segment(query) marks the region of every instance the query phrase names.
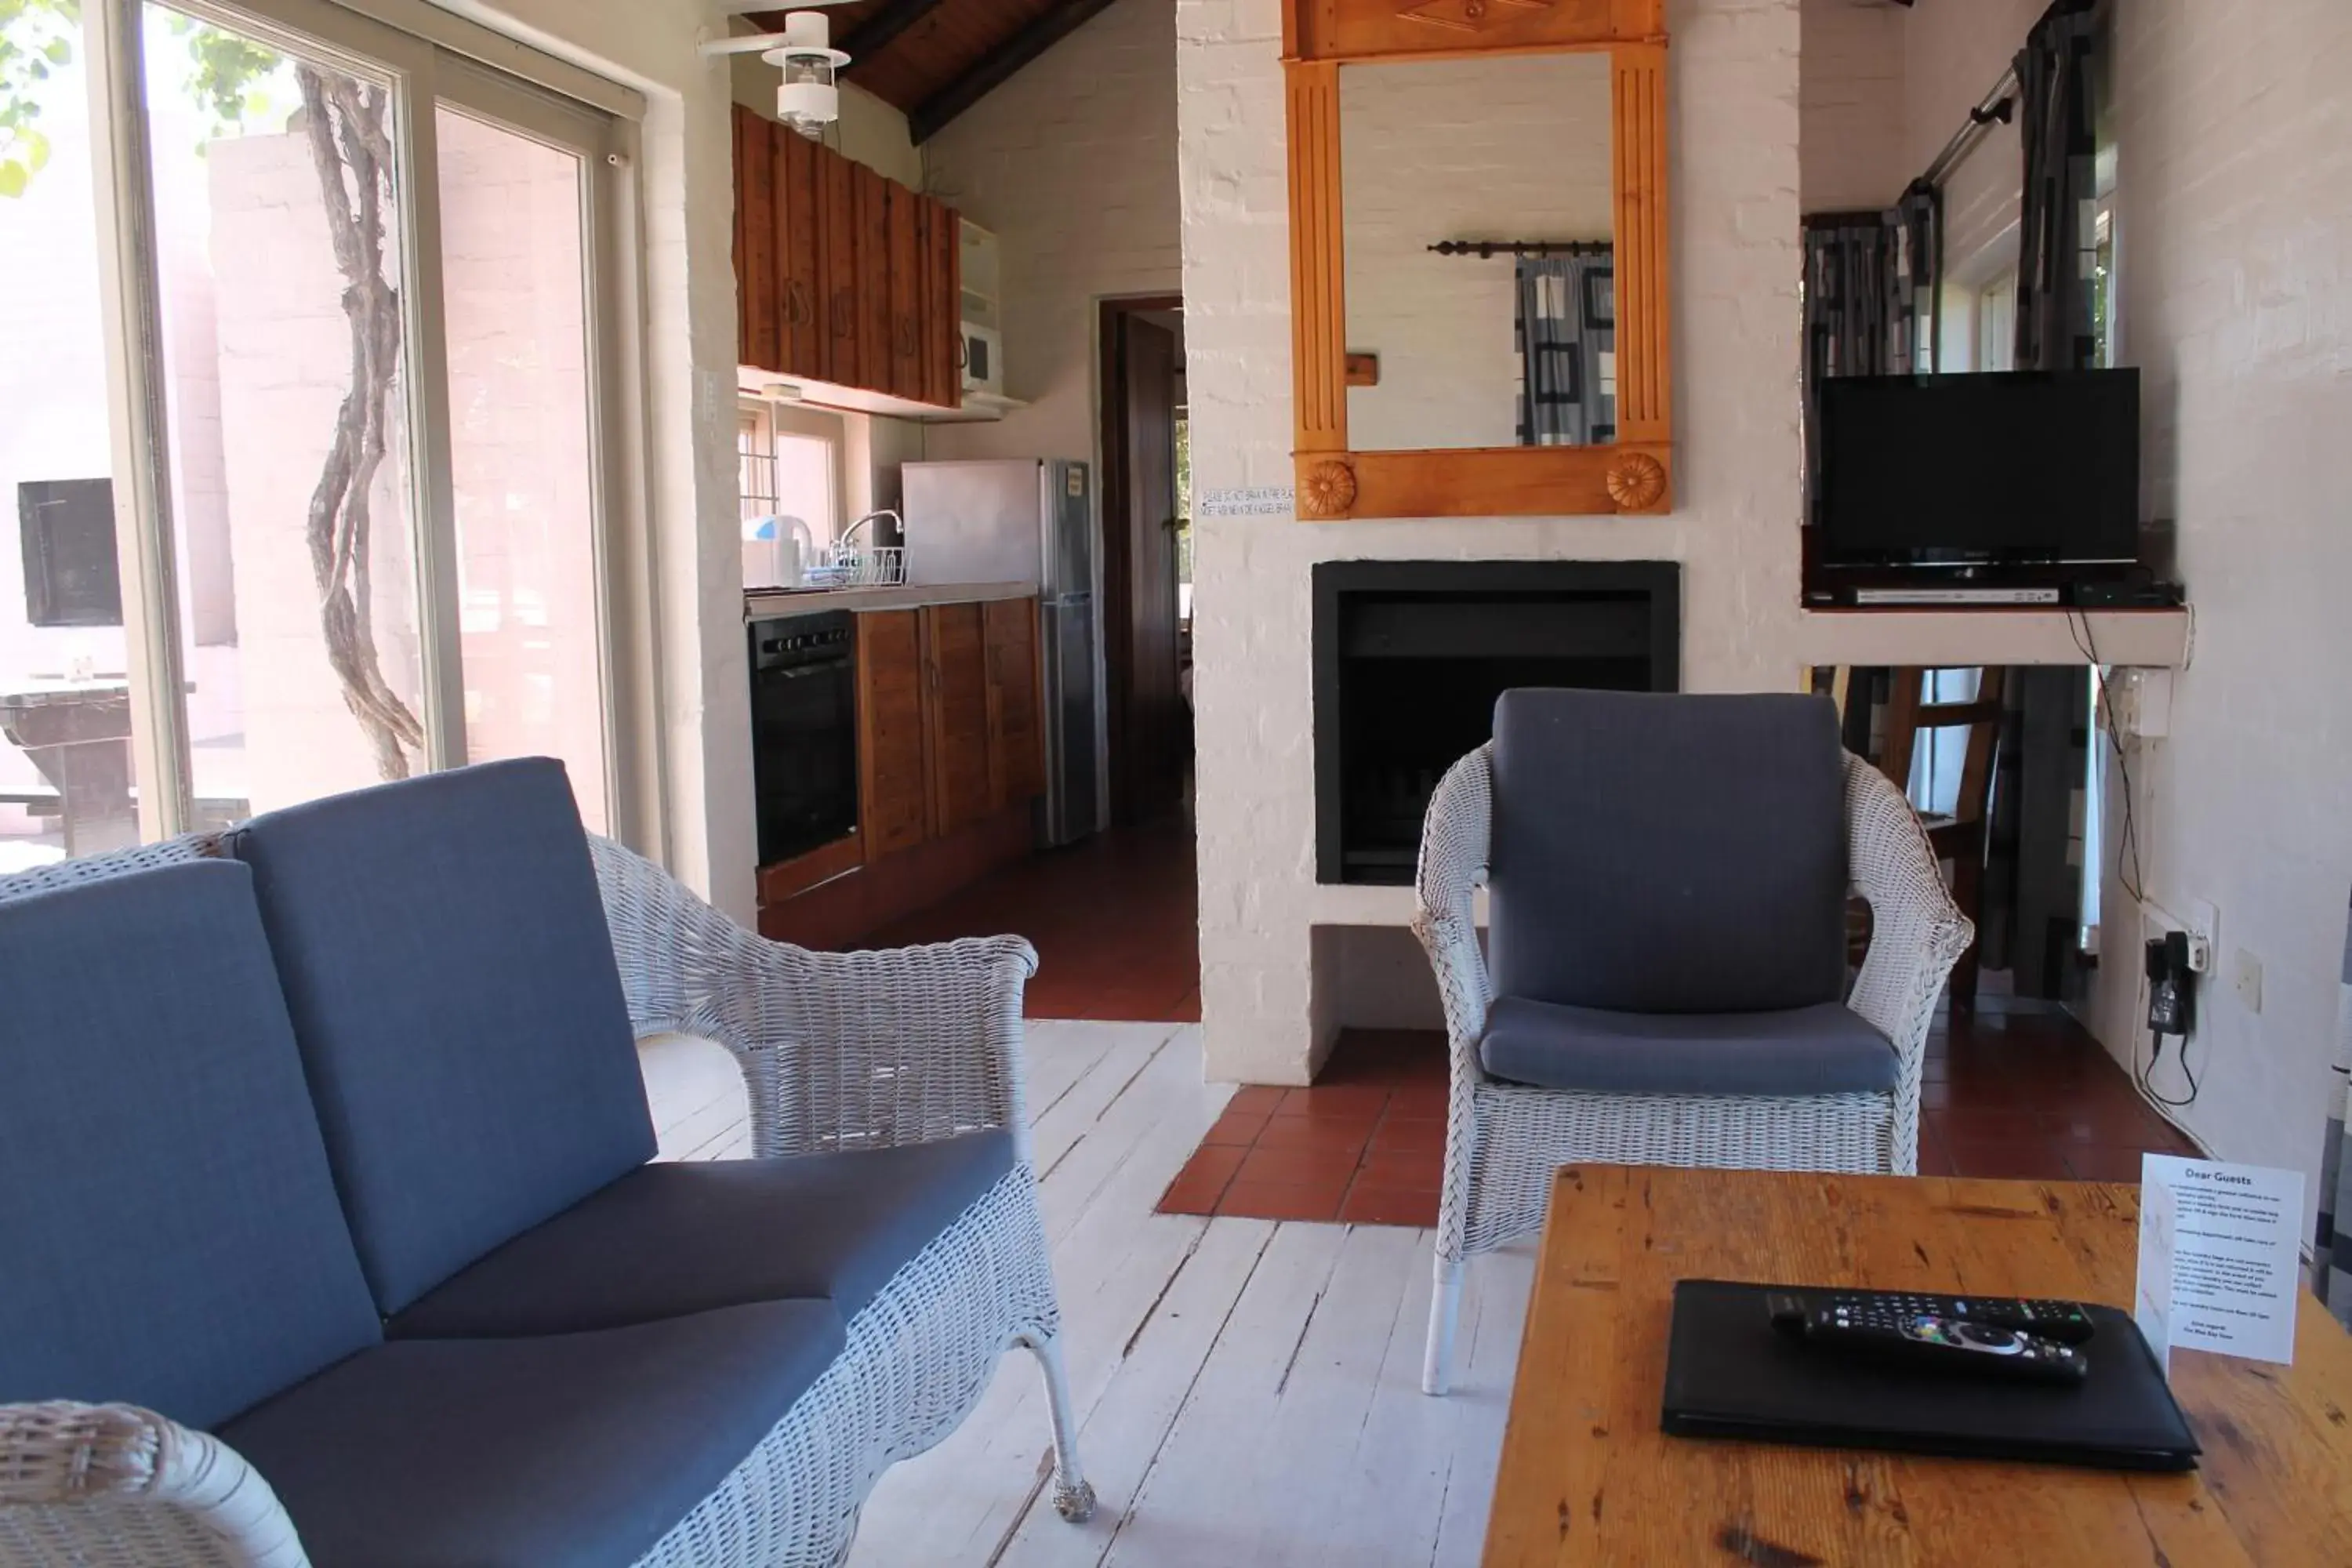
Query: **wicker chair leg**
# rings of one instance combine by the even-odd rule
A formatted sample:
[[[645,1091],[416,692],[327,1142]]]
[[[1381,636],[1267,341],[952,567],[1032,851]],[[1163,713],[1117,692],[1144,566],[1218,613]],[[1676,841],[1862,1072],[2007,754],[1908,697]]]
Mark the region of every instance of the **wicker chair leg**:
[[[1096,1490],[1083,1477],[1076,1448],[1076,1426],[1061,1344],[1057,1335],[1024,1341],[1040,1363],[1047,1392],[1055,1452],[1055,1480],[1054,1507],[1064,1520],[1076,1524],[1090,1518],[1096,1507]]]
[[[1449,1259],[1441,1251],[1434,1259],[1433,1289],[1422,1387],[1425,1394],[1441,1397],[1449,1392],[1451,1364],[1464,1279],[1465,1259],[1458,1257]]]

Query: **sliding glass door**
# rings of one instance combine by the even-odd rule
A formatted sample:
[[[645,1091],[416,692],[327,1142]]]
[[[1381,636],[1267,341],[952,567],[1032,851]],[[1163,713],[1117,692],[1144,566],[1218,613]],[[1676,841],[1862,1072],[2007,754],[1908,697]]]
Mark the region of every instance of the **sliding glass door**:
[[[592,828],[616,821],[611,519],[623,507],[613,358],[621,344],[625,127],[615,116],[326,0],[85,0],[79,31],[61,0],[32,0],[0,16],[1,263],[17,279],[30,338],[56,339],[47,395],[29,386],[0,443],[0,484],[13,485],[28,575],[0,597],[0,870],[242,817],[337,791],[478,760],[541,753],[563,759]]]

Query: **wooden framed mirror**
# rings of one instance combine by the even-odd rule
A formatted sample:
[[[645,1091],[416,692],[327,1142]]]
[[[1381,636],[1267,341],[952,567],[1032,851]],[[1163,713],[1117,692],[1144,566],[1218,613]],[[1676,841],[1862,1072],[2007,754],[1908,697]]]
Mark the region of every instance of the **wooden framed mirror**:
[[[1664,0],[1285,0],[1297,517],[1311,521],[1417,517],[1665,513],[1673,506],[1673,462]]]

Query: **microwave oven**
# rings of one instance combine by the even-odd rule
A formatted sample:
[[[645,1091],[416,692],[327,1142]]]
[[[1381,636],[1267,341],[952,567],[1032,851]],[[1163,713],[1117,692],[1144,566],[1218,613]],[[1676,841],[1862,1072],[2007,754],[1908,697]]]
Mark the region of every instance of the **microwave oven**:
[[[1001,335],[996,329],[966,322],[961,327],[961,387],[964,392],[1003,396],[1003,384]]]

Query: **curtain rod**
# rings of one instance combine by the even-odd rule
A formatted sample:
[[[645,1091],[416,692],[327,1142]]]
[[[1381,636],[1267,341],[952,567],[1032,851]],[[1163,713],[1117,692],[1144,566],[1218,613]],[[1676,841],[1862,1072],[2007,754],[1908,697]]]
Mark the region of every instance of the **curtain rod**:
[[[1952,137],[1921,177],[1922,184],[1939,187],[1956,166],[1972,151],[1990,125],[1997,121],[2005,125],[2013,121],[2020,82],[2013,64],[1987,95],[1969,111],[1969,122]]]
[[[1613,254],[1613,242],[1609,240],[1578,241],[1496,240],[1451,240],[1427,246],[1427,251],[1446,256],[1472,255],[1484,259],[1501,254],[1524,257],[1562,255],[1573,257]]]

